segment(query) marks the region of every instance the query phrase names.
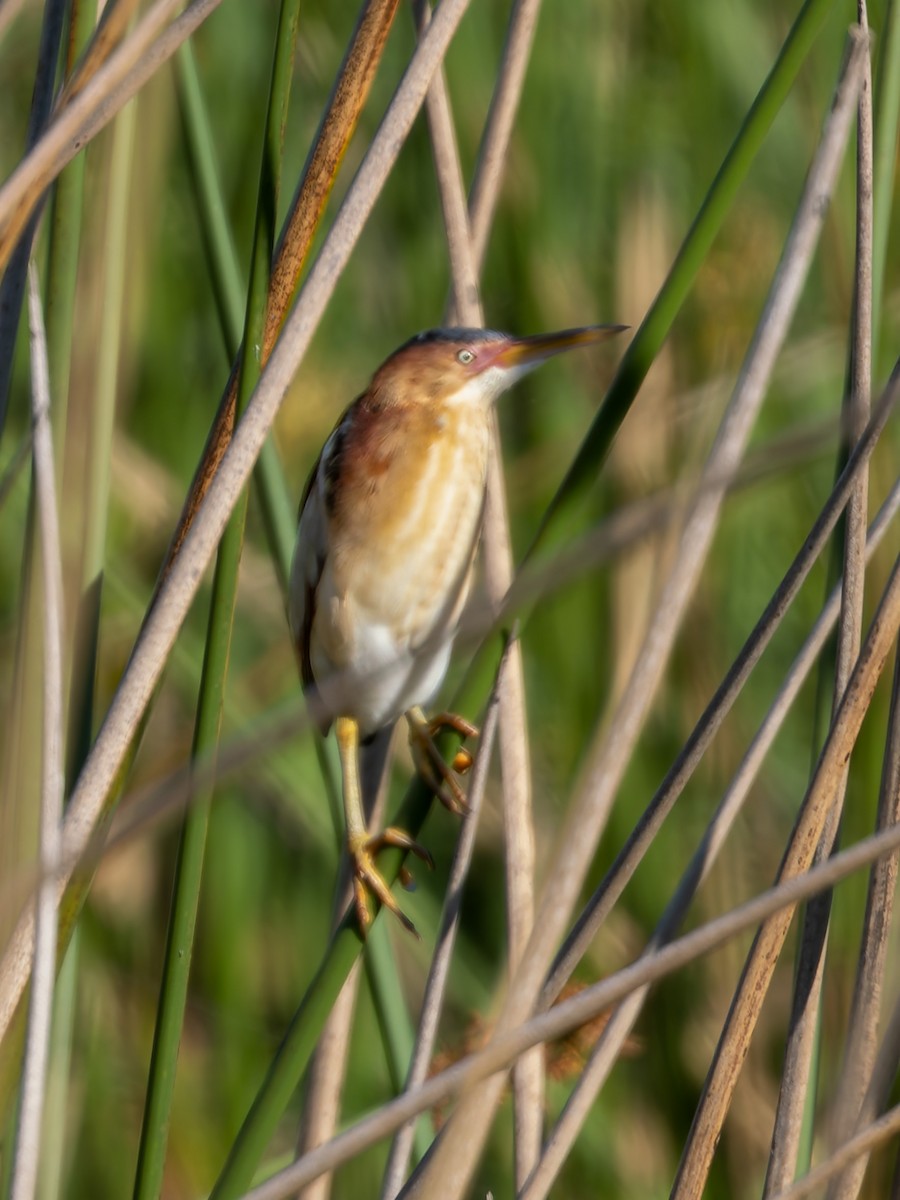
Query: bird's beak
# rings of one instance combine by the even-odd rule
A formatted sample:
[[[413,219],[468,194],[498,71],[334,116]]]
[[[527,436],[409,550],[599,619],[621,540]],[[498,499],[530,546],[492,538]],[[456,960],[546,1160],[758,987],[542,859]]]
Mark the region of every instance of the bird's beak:
[[[498,367],[519,377],[554,355],[579,347],[590,345],[606,340],[628,329],[626,325],[597,325],[514,339],[500,343],[486,363],[480,355],[479,368]]]

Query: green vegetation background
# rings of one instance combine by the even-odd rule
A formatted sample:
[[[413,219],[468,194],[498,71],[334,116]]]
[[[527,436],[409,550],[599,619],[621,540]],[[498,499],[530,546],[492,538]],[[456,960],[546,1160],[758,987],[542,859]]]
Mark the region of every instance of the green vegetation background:
[[[544,6],[484,271],[483,300],[490,325],[522,333],[591,322],[621,321],[637,327],[788,29],[798,7],[771,0],[668,5],[573,0]],[[207,1191],[326,942],[338,855],[310,741],[304,735],[256,758],[219,786],[212,816],[194,968],[175,1099],[165,1196],[190,1197]],[[171,68],[139,96],[97,712],[103,712],[130,650],[228,370],[185,154]],[[850,154],[789,345],[754,438],[766,465],[774,441],[801,432],[800,449],[733,497],[639,753],[619,797],[595,872],[598,879],[658,783],[810,526],[830,486],[852,285],[854,213]],[[758,317],[828,104],[852,7],[837,4],[752,170],[572,535],[641,497],[692,474],[706,447]],[[104,862],[83,921],[64,1171],[67,1197],[123,1197],[132,1185],[173,871],[176,823],[171,812]],[[420,118],[333,299],[279,418],[276,442],[296,497],[331,425],[387,353],[416,330],[440,323],[448,287],[447,258],[426,126]],[[640,1043],[606,1087],[554,1194],[564,1197],[666,1195],[746,945],[735,943],[655,990],[639,1026]],[[524,642],[540,857],[546,858],[588,740],[618,686],[652,600],[667,542],[663,535],[543,601]],[[582,978],[592,980],[638,954],[824,595],[818,569],[599,941]],[[248,260],[276,7],[273,0],[228,0],[194,38],[240,260]],[[521,553],[596,409],[615,362],[613,348],[549,365],[503,401],[502,422],[515,545]],[[771,881],[806,780],[813,742],[814,687],[807,686],[695,911],[695,920],[722,911]],[[227,698],[224,743],[245,737],[298,690],[282,603],[253,500]],[[444,1050],[455,1056],[486,1022],[506,964],[500,809],[488,803],[468,893]],[[758,1195],[774,1113],[791,979],[787,968],[769,1001],[715,1165],[710,1197]],[[304,4],[281,201],[288,202],[354,21],[354,5]],[[128,790],[135,795],[188,760],[208,597],[204,591],[180,639]],[[477,2],[465,19],[446,63],[467,179],[471,175],[504,36],[508,5]],[[90,149],[72,397],[92,386],[103,284],[91,270],[103,240],[109,132]],[[423,934],[422,945],[389,929],[414,1016],[456,834],[454,818],[436,808],[423,834],[438,866],[404,902]],[[0,720],[7,723],[21,586],[21,532],[28,482],[24,472],[0,514]],[[7,175],[22,145],[38,28],[30,13],[0,47],[0,169]],[[839,1046],[853,974],[863,879],[838,889],[825,1013],[825,1045]],[[346,1118],[378,1105],[393,1089],[370,998],[364,987],[350,1058]],[[412,23],[403,7],[331,204],[333,214],[412,51]],[[848,839],[872,829],[886,706],[881,695],[868,718],[855,760],[845,826]],[[499,1197],[511,1189],[508,1103],[478,1178]],[[888,260],[877,388],[885,379],[898,346],[897,264]],[[369,1196],[386,1151],[378,1147],[338,1174],[335,1196]],[[27,428],[26,354],[20,354],[2,469]],[[876,505],[895,473],[896,433],[876,456],[871,490]],[[76,462],[86,434],[75,416],[68,426],[67,462]],[[872,569],[874,594],[897,547],[895,535]],[[291,1150],[300,1097],[272,1152]],[[75,504],[64,513],[67,543],[78,542],[80,515]],[[553,1113],[568,1092],[564,1077],[549,1086]],[[869,11],[876,38],[884,5]],[[401,752],[394,787],[409,774]]]

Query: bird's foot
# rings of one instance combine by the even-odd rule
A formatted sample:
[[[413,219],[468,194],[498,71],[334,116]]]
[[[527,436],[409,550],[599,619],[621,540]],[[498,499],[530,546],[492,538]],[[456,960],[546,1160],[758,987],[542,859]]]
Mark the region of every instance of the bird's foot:
[[[432,869],[434,864],[429,852],[404,831],[390,826],[380,834],[371,836],[367,833],[349,837],[348,842],[348,851],[353,871],[354,903],[361,932],[364,938],[373,919],[368,900],[370,893],[386,908],[415,936],[419,936],[413,923],[400,908],[386,880],[375,864],[377,852],[386,847],[401,848],[416,855]],[[404,885],[408,885],[412,878],[407,869],[403,868],[400,875]]]
[[[449,810],[461,816],[469,811],[465,796],[459,784],[457,776],[465,773],[472,767],[473,757],[469,751],[461,747],[456,753],[452,762],[448,765],[435,744],[434,738],[443,730],[453,730],[463,739],[478,736],[478,729],[464,718],[455,713],[445,712],[427,720],[420,710],[411,710],[408,714],[410,748],[417,773]]]

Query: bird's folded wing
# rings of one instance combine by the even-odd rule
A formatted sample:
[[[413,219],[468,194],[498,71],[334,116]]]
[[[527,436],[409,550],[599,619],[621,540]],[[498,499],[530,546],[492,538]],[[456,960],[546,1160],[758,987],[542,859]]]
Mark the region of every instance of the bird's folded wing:
[[[317,461],[306,484],[300,506],[298,533],[293,557],[289,593],[289,621],[299,661],[302,681],[305,690],[313,687],[314,681],[310,659],[310,636],[315,613],[316,593],[325,563],[327,546],[326,516],[321,496],[320,473],[324,452]]]

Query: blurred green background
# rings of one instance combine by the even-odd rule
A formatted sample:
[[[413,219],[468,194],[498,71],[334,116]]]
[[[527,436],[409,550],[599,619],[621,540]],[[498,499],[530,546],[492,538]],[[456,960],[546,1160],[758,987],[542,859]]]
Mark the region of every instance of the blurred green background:
[[[571,1],[545,6],[532,55],[483,276],[483,302],[491,326],[523,333],[592,322],[639,324],[800,6],[773,1],[666,4]],[[308,735],[253,756],[220,784],[215,799],[164,1193],[175,1200],[208,1190],[327,939],[338,851]],[[140,95],[130,187],[126,284],[96,713],[103,714],[129,653],[229,369],[182,137],[172,68],[165,68]],[[732,498],[652,717],[619,797],[591,881],[596,883],[647,802],[816,517],[833,475],[853,279],[854,205],[851,151],[791,336],[753,440],[767,471]],[[829,102],[854,6],[836,3],[587,502],[571,523],[572,538],[628,504],[697,473],[758,318]],[[64,1196],[121,1197],[132,1187],[173,870],[176,827],[172,812],[106,857],[84,915],[64,1156]],[[420,117],[335,294],[278,419],[276,443],[295,497],[334,421],[388,352],[420,328],[440,324],[450,280],[426,123]],[[656,989],[639,1024],[639,1046],[614,1072],[554,1193],[562,1197],[666,1195],[747,944],[744,938]],[[621,687],[650,613],[671,539],[665,529],[541,602],[524,639],[540,862],[546,859],[591,734]],[[593,981],[639,953],[822,600],[826,572],[818,568],[582,969],[583,982]],[[277,5],[271,0],[227,0],[193,39],[240,262],[248,262]],[[616,346],[549,365],[505,399],[501,416],[515,547],[523,552],[601,400],[619,352]],[[254,496],[243,564],[223,740],[250,739],[299,692],[283,607]],[[693,912],[696,922],[725,910],[772,880],[808,776],[816,703],[808,685]],[[490,1019],[505,972],[502,829],[491,787],[469,887],[442,1048],[455,1057]],[[72,554],[80,538],[82,474],[92,472],[86,418],[96,381],[111,131],[89,147],[71,396],[62,477],[66,544]],[[714,1166],[710,1197],[758,1195],[765,1168],[792,985],[787,959],[766,1008]],[[354,5],[303,4],[281,203],[286,208],[354,22]],[[208,600],[204,589],[182,634],[128,786],[133,798],[188,761]],[[470,180],[508,19],[508,6],[479,1],[465,18],[446,63],[466,179]],[[389,927],[411,1011],[415,1016],[458,826],[438,806],[422,835],[438,865],[403,902],[423,934],[422,945]],[[22,599],[22,535],[29,475],[23,471],[0,509],[0,721],[14,727],[12,673]],[[31,5],[0,44],[0,169],[6,177],[22,149],[39,25]],[[824,1014],[830,1069],[839,1061],[865,886],[860,877],[838,888]],[[344,1108],[348,1120],[385,1100],[392,1088],[369,994],[363,988]],[[412,20],[403,6],[331,203],[330,219],[384,112],[414,45]],[[858,837],[872,829],[887,708],[882,685],[854,757],[844,836]],[[2,778],[20,789],[0,820],[7,847],[29,845],[32,773],[9,753]],[[510,1195],[510,1109],[507,1101],[472,1194]],[[884,382],[898,347],[898,266],[888,255],[876,388]],[[0,467],[5,470],[28,428],[27,358],[23,337]],[[337,1174],[335,1196],[370,1196],[386,1150],[377,1147]],[[896,476],[896,430],[873,460],[873,509]],[[899,542],[893,533],[872,567],[870,594],[877,595]],[[883,1195],[894,1151],[876,1159],[867,1195]],[[549,1087],[550,1117],[558,1114],[571,1084],[561,1077]],[[273,1151],[292,1149],[299,1097]],[[404,746],[394,773],[397,794],[410,774]],[[876,58],[884,4],[870,6]],[[780,463],[772,447],[791,437],[793,448]]]

